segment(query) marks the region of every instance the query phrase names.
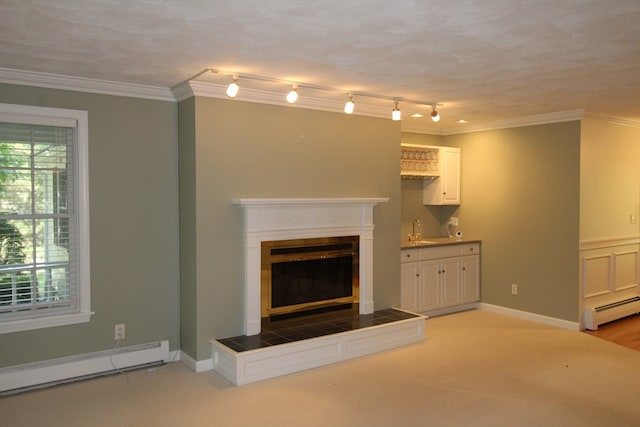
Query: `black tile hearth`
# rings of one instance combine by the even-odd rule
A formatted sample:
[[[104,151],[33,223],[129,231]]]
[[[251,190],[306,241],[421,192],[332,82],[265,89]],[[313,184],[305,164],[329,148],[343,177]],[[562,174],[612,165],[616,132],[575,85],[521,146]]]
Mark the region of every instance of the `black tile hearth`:
[[[267,320],[263,321],[261,332],[257,335],[232,337],[216,340],[237,353],[292,342],[389,323],[422,316],[416,314],[394,309],[383,309],[370,314],[359,314],[357,306],[353,308],[346,309],[276,320]]]

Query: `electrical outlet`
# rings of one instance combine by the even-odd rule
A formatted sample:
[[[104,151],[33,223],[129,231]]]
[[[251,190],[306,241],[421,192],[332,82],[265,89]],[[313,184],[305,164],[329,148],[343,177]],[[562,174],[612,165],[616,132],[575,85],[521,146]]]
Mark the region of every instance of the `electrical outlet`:
[[[518,293],[518,285],[516,284],[512,284],[511,287],[511,291],[512,295],[517,295]]]
[[[631,224],[636,224],[637,222],[637,216],[633,214],[630,214],[630,218],[629,219]]]
[[[117,340],[121,340],[125,339],[125,324],[116,324],[115,327],[115,334],[114,339]]]

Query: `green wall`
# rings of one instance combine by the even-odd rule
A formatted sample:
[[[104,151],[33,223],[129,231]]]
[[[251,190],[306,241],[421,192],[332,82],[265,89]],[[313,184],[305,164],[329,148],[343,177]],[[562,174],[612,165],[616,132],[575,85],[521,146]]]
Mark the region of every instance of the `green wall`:
[[[183,259],[182,267],[191,270],[182,272],[182,294],[196,302],[189,307],[182,306],[182,320],[189,323],[195,315],[196,327],[183,332],[186,352],[197,361],[211,358],[209,339],[241,334],[243,330],[243,237],[242,208],[232,204],[233,198],[356,197],[389,197],[390,201],[374,207],[374,299],[376,308],[384,308],[399,303],[399,251],[400,197],[398,146],[400,138],[400,124],[389,120],[229,100],[198,97],[180,103],[180,118],[193,115],[195,119],[195,138],[181,132],[180,153],[191,158],[181,159],[180,181],[195,183],[195,194],[181,194],[181,213],[186,210],[187,215],[181,215],[182,250],[195,248],[195,262]],[[195,221],[195,227],[184,222]]]
[[[445,236],[447,219],[453,215],[459,216],[459,228],[466,237],[482,239],[481,294],[482,302],[571,321],[578,321],[578,251],[580,211],[580,121],[443,136],[442,145],[461,147],[461,206],[424,206],[416,212],[415,205],[421,204],[421,184],[410,181],[403,182],[402,194],[411,200],[403,200],[403,209],[406,204],[414,205],[412,213],[428,219],[422,233],[428,236]],[[414,135],[410,139],[416,143],[430,144],[434,137]],[[519,294],[515,296],[511,294],[511,284],[519,284]],[[403,225],[411,220],[402,211]],[[403,134],[403,141],[408,140],[407,135]]]
[[[179,349],[179,309],[177,151],[177,109],[175,103],[86,93],[0,84],[0,102],[72,109],[87,110],[89,123],[90,226],[91,270],[91,308],[95,313],[87,323],[0,335],[0,367],[114,348],[114,324],[126,323],[126,338],[121,346],[168,339],[172,350]]]
[[[180,239],[180,324],[181,350],[188,354],[195,355],[197,343],[197,310],[196,263],[197,259],[196,240],[197,233],[196,226],[196,173],[196,155],[195,134],[196,130],[195,115],[195,99],[191,98],[180,103],[178,108],[179,114],[179,169],[180,173],[179,186],[180,220],[179,225]]]

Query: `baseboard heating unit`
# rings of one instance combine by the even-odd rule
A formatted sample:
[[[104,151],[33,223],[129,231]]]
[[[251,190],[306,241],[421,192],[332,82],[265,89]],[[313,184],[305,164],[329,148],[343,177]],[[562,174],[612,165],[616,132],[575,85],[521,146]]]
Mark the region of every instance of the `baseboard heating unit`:
[[[102,351],[14,366],[4,368],[0,368],[0,395],[10,394],[30,389],[74,381],[127,370],[169,362],[169,343],[165,340]]]
[[[640,296],[636,296],[631,298],[596,307],[586,307],[584,310],[584,316],[585,328],[591,330],[597,330],[599,325],[619,319],[640,312]]]

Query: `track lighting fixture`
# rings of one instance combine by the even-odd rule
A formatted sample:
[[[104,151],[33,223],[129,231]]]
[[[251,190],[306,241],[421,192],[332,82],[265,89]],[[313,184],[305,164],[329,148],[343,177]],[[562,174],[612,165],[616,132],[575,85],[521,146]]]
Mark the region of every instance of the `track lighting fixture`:
[[[432,111],[430,115],[433,122],[438,122],[440,119],[439,113],[436,111],[436,107],[434,104],[432,107]]]
[[[344,108],[344,112],[347,114],[352,114],[354,110],[355,104],[354,105],[352,94],[350,94],[349,93],[348,100],[345,104]]]
[[[233,81],[229,85],[227,88],[226,93],[229,97],[233,98],[238,95],[239,90],[238,79],[238,75],[234,74],[232,78]]]
[[[232,82],[226,87],[226,95],[231,98],[237,97],[240,89],[238,82],[239,77],[248,80],[254,80],[272,83],[280,85],[284,84],[291,85],[291,89],[286,96],[286,101],[290,104],[295,103],[299,98],[298,88],[303,87],[311,90],[310,92],[316,92],[320,91],[338,93],[346,93],[342,89],[308,83],[302,83],[278,78],[252,74],[240,73],[211,68],[206,68],[184,81],[183,83],[187,83],[195,79],[208,72],[222,76],[228,76],[232,78]],[[360,98],[375,98],[381,100],[390,100],[394,102],[394,107],[392,111],[392,120],[397,121],[401,120],[401,112],[398,106],[399,102],[427,107],[432,106],[431,118],[435,123],[441,119],[436,109],[438,104],[432,101],[427,101],[411,99],[400,97],[395,97],[360,91],[348,92],[347,100],[343,107],[346,114],[353,114],[355,108],[355,104],[353,100],[354,95]],[[422,118],[422,114],[416,112],[411,117]],[[371,107],[365,103],[360,106],[367,110]],[[308,101],[314,103],[313,98]]]
[[[395,105],[393,110],[392,113],[392,119],[393,121],[397,121],[401,120],[401,113],[398,107],[398,101],[396,100],[394,100]]]
[[[298,94],[297,90],[298,86],[297,84],[293,84],[292,86],[292,90],[287,94],[286,98],[287,102],[291,104],[295,103],[298,98]]]

